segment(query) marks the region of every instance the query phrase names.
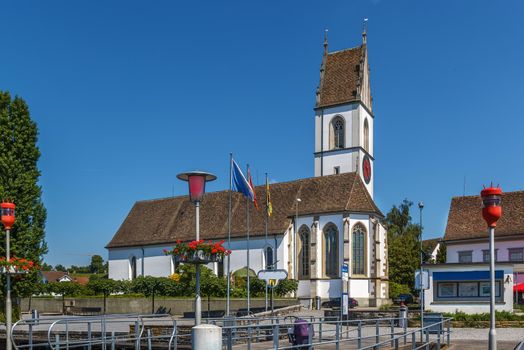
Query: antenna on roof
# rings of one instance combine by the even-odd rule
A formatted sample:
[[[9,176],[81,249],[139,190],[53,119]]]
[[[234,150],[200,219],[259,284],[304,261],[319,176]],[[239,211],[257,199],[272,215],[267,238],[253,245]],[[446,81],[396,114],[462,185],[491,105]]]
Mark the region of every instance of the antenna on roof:
[[[466,189],[466,177],[464,174],[463,189],[463,197],[465,197]]]
[[[324,54],[327,55],[328,51],[328,31],[327,27],[324,31]]]
[[[368,18],[364,18],[363,24],[363,28],[362,37],[363,44],[366,44],[367,42],[367,28]]]

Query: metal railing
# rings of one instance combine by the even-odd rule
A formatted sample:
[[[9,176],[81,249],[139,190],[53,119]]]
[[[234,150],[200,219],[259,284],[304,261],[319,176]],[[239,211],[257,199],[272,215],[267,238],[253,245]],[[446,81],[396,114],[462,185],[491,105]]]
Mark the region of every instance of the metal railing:
[[[12,343],[16,350],[27,349],[31,350],[41,348],[57,350],[62,349],[82,348],[90,350],[95,347],[105,350],[114,350],[120,346],[133,347],[137,349],[144,348],[149,350],[160,344],[166,349],[177,349],[177,322],[171,315],[142,315],[130,314],[128,315],[110,315],[83,317],[21,319],[12,326]]]
[[[399,349],[400,347],[414,349],[430,349],[430,345],[439,350],[443,344],[450,345],[451,325],[451,318],[429,324],[422,328],[407,328],[407,319],[401,318],[388,318],[357,320],[340,320],[331,318],[299,317],[307,321],[310,330],[308,338],[302,343],[298,344],[293,333],[295,323],[289,321],[295,317],[289,317],[281,318],[262,319],[252,318],[233,319],[225,320],[212,320],[211,323],[221,326],[223,334],[223,347],[230,350],[237,344],[250,349],[253,343],[259,343],[256,349],[272,349],[276,350],[293,349],[310,349],[316,346],[331,344],[335,350],[352,348],[361,350],[387,348]]]

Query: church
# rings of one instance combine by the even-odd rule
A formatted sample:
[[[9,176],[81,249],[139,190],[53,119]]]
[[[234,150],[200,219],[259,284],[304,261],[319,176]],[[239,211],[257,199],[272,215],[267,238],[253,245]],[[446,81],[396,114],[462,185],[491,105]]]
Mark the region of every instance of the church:
[[[374,120],[370,82],[366,36],[364,30],[361,46],[329,53],[327,38],[325,39],[314,111],[315,135],[314,140],[314,177],[270,185],[273,213],[268,219],[267,237],[265,233],[265,210],[251,210],[249,251],[250,267],[254,273],[271,266],[288,271],[288,278],[299,280],[298,297],[307,298],[320,297],[324,299],[339,297],[345,291],[362,306],[378,306],[388,302],[388,284],[387,233],[382,221],[384,216],[374,202],[374,151],[373,140]],[[175,272],[176,264],[170,256],[164,256],[163,249],[171,249],[176,240],[191,241],[195,236],[195,211],[187,196],[137,201],[120,227],[106,247],[109,253],[109,278],[117,280],[129,280],[141,275],[167,276]],[[247,266],[246,209],[244,197],[235,191],[232,196],[231,244],[227,244],[229,190],[206,193],[201,205],[200,224],[200,238],[214,241],[226,239],[225,247],[231,250],[231,273]],[[224,276],[225,262],[207,265],[219,276]],[[265,198],[265,186],[256,186],[255,191],[258,198]],[[349,265],[348,280],[342,278],[342,264]]]

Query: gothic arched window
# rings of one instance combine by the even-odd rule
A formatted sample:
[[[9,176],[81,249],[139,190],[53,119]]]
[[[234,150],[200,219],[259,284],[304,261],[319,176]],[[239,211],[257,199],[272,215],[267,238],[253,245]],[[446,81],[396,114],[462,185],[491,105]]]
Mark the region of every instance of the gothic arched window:
[[[130,261],[130,275],[132,280],[136,279],[137,275],[137,263],[136,258],[137,257],[133,256]]]
[[[337,115],[331,122],[331,131],[330,129],[331,138],[330,145],[332,149],[337,149],[345,147],[345,123],[343,118]]]
[[[364,149],[369,152],[369,124],[367,119],[365,119],[364,124]]]
[[[301,279],[308,279],[310,272],[310,230],[306,225],[302,225],[299,230],[298,237],[299,249],[298,254],[298,269],[299,267],[298,277]]]
[[[274,255],[273,249],[271,246],[267,246],[264,250],[264,254],[265,260],[266,269],[275,269],[274,264]]]
[[[353,227],[352,234],[352,267],[353,265],[352,273],[358,275],[365,275],[365,239],[366,231],[362,224],[357,224]]]
[[[324,263],[325,275],[329,277],[338,277],[338,272],[339,268],[338,263],[338,231],[337,227],[332,223],[328,223],[324,228]]]

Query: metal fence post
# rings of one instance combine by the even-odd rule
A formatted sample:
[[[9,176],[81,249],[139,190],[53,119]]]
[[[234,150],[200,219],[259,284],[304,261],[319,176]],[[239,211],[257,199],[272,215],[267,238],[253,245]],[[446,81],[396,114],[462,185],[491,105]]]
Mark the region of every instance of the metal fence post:
[[[437,350],[440,350],[441,346],[440,331],[437,337]]]
[[[449,348],[450,344],[450,333],[451,319],[448,319],[447,324],[447,345]]]
[[[149,327],[147,330],[147,338],[148,350],[151,350],[152,348],[151,330]]]
[[[92,329],[91,322],[88,322],[87,327],[87,333],[88,339],[87,350],[91,350],[92,333]]]
[[[414,332],[410,334],[412,335],[411,339],[412,338],[411,340],[412,344],[412,349],[416,349],[416,333]]]
[[[394,320],[392,319],[390,319],[390,328],[391,336],[390,334],[391,342],[391,347],[394,347],[394,339],[395,335],[394,324]]]
[[[106,342],[107,338],[106,331],[106,320],[104,316],[101,320],[101,332],[103,341],[102,342],[102,349],[105,350],[106,350]]]
[[[426,339],[426,350],[429,350],[429,329],[425,329]]]
[[[407,337],[406,333],[407,334],[408,318],[406,317],[404,320],[403,324],[404,340],[404,344],[407,344]],[[406,314],[407,316],[407,313]]]
[[[336,325],[336,336],[335,349],[338,350],[339,350],[340,346],[340,326],[341,326],[340,322],[337,322]]]
[[[278,319],[277,319],[275,324],[273,328],[274,328],[273,333],[273,348],[276,350],[279,348],[279,331],[280,333],[279,326]]]
[[[322,342],[322,327],[323,323],[322,320],[319,324],[319,341]]]
[[[397,337],[394,341],[394,348],[395,350],[399,350],[399,340]]]
[[[29,349],[32,350],[33,348],[33,339],[32,335],[33,331],[32,323],[29,323],[29,333],[28,337],[29,337],[28,341]],[[13,335],[11,332],[11,336],[13,339]]]
[[[136,349],[140,350],[141,342],[140,335],[139,324],[139,320],[135,321],[135,349]]]
[[[113,330],[111,333],[111,350],[115,350],[116,349],[116,345],[115,342],[116,341],[115,337],[115,333]]]
[[[59,334],[56,334],[55,337],[55,350],[60,350],[60,338]]]
[[[376,335],[375,340],[376,338],[376,343],[374,347],[375,350],[379,349],[380,347],[380,345],[378,344],[380,341],[380,335],[379,320],[376,320],[375,325],[375,329]]]
[[[362,321],[359,320],[358,323],[358,327],[357,334],[358,338],[357,341],[358,345],[357,345],[359,350],[362,346]]]

